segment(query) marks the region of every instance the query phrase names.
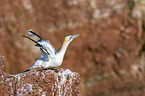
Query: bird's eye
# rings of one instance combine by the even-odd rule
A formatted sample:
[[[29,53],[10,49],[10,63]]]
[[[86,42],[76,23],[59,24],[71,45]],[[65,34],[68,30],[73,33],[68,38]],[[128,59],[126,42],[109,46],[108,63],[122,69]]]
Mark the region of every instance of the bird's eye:
[[[72,37],[72,36],[68,39],[70,40]]]

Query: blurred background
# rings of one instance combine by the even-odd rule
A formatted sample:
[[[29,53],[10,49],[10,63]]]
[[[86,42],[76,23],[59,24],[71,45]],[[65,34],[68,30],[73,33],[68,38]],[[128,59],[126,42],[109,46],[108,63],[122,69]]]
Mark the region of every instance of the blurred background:
[[[59,51],[65,36],[70,35],[76,34],[80,34],[80,36],[73,40],[69,46],[65,56],[63,64],[59,67],[65,68],[69,68],[71,71],[80,73],[81,77],[80,85],[79,87],[81,91],[82,96],[143,96],[145,93],[145,53],[144,55],[145,49],[145,35],[145,0],[0,0],[0,55],[5,56],[5,72],[11,74],[16,74],[22,72],[30,67],[36,60],[40,58],[40,52],[39,48],[35,47],[34,43],[22,37],[22,35],[28,35],[28,30],[31,29],[40,34],[44,39],[49,40],[56,50]]]

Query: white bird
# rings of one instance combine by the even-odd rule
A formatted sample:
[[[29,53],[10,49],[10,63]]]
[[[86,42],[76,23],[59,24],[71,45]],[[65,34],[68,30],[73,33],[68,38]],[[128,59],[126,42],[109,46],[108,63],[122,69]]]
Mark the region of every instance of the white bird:
[[[34,45],[40,47],[41,52],[41,56],[42,58],[37,60],[34,64],[33,62],[33,65],[27,70],[26,71],[30,70],[34,68],[55,68],[61,65],[62,64],[65,53],[68,46],[73,39],[80,35],[81,34],[67,36],[65,37],[61,48],[59,52],[56,52],[56,51],[52,45],[47,41],[42,38],[41,36],[36,33],[32,31],[28,31],[31,33],[40,38],[40,40],[36,41],[30,38],[31,37],[23,36],[23,37],[27,38],[36,43],[36,45]]]

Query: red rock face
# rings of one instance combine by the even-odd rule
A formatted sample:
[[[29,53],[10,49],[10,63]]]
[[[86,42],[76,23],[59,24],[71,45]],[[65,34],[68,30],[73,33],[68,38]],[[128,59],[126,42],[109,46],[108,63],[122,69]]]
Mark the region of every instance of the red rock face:
[[[53,70],[33,70],[23,73],[22,73],[15,75],[9,75],[5,73],[2,71],[0,71],[1,75],[0,73],[0,94],[4,96],[7,95],[39,95],[54,96],[65,95],[63,96],[69,95],[76,96],[80,95],[80,91],[77,88],[79,84],[80,77],[78,73],[74,72],[72,72],[68,69],[64,69],[60,68],[62,69],[54,69],[58,71],[57,73]],[[4,65],[3,60],[0,64],[1,69],[3,69]]]
[[[139,7],[143,8],[144,6],[141,1],[134,2],[134,0],[68,0],[35,0],[35,2],[31,0],[20,0],[22,1],[14,0],[5,0],[0,3],[1,8],[0,9],[1,12],[0,17],[0,53],[5,56],[5,70],[7,73],[16,74],[20,73],[29,68],[36,60],[40,58],[40,50],[35,47],[33,43],[21,37],[22,35],[26,35],[28,30],[32,29],[41,35],[44,39],[49,40],[58,52],[65,36],[73,34],[80,34],[80,36],[73,40],[70,44],[65,55],[64,62],[60,67],[70,69],[75,72],[79,72],[81,78],[80,87],[82,96],[100,96],[123,95],[128,96],[139,95],[143,94],[145,87],[143,82],[144,80],[144,48],[144,32],[145,24],[143,18],[136,18],[132,16],[144,17],[144,13],[140,12],[145,9],[137,8]],[[32,38],[36,39],[35,37]]]

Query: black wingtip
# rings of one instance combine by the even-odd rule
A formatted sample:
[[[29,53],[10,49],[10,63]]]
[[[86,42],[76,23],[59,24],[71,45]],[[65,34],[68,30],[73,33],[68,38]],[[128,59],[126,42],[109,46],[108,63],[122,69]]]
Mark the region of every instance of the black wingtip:
[[[28,31],[41,39],[39,40],[43,40],[43,38],[38,34],[32,30]]]
[[[24,35],[21,36],[24,37],[36,43],[38,42],[29,37]]]
[[[36,43],[36,45],[34,45],[40,47],[46,51],[48,55],[50,55],[46,49],[40,44],[36,41],[29,37],[24,35],[21,36],[24,37]],[[41,36],[34,32],[30,30],[29,32],[35,35],[41,39],[42,40],[44,40]]]

